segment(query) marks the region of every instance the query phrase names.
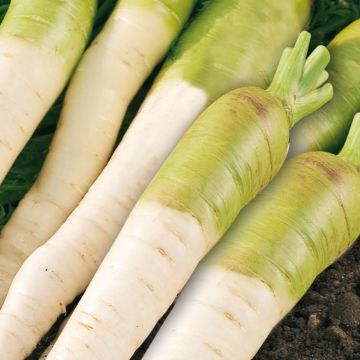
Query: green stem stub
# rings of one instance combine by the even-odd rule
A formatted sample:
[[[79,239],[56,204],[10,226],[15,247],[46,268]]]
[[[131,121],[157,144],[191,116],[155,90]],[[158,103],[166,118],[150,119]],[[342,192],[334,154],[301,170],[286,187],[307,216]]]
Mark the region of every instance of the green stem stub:
[[[311,35],[304,31],[299,36],[294,48],[286,48],[283,53],[278,67],[273,80],[267,91],[282,101],[289,115],[290,126],[292,126],[301,119],[322,107],[326,103],[333,97],[333,90],[330,84],[323,84],[328,80],[328,75],[325,69],[330,60],[330,55],[327,49],[323,46],[317,47],[307,59],[306,57],[310,42]]]
[[[360,113],[357,113],[355,116],[352,124],[346,141],[339,155],[341,157],[348,162],[356,166],[360,173]]]
[[[69,1],[57,0],[12,0],[8,11],[0,27],[0,36],[12,36],[28,41],[45,48],[63,57],[65,68],[70,72],[83,51],[92,27],[92,24],[96,9],[97,0],[73,0]]]

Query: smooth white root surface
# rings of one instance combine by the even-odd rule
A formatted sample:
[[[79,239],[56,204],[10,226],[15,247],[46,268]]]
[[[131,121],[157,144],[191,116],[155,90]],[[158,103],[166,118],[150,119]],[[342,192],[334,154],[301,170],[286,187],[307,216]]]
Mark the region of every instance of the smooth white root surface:
[[[20,38],[5,36],[1,36],[0,41],[0,138],[0,184],[2,182],[16,158],[31,136],[37,126],[63,88],[67,79],[64,63],[60,56],[41,48],[35,44]]]
[[[206,94],[182,81],[174,81],[166,84],[149,95],[135,121],[123,139],[109,163],[79,205],[50,240],[38,249],[27,259],[14,280],[0,314],[0,360],[6,355],[8,360],[21,358],[23,352],[29,353],[44,334],[48,331],[59,315],[65,311],[65,306],[84,291],[133,207],[143,191],[179,138],[206,104]]]
[[[206,234],[198,222],[190,215],[152,203],[139,203],[130,215],[124,227],[66,326],[48,357],[49,360],[69,359],[73,360],[92,359],[122,360],[129,359],[170,305],[189,277],[197,264],[216,239],[212,230]]]
[[[202,360],[244,360],[251,359],[256,353],[272,329],[281,319],[289,309],[289,300],[275,298],[274,292],[258,279],[229,271],[217,266],[208,267],[202,264],[197,270],[186,287],[145,355],[143,360],[187,360],[191,359]]]
[[[105,165],[111,153],[124,115],[129,103],[147,77],[155,66],[165,54],[174,36],[160,14],[121,7],[118,11],[113,14],[100,35],[85,54],[76,71],[67,93],[59,124],[48,155],[37,181],[23,199],[0,235],[0,305],[2,304],[12,280],[24,260],[37,248],[49,239],[58,229],[88,190]]]

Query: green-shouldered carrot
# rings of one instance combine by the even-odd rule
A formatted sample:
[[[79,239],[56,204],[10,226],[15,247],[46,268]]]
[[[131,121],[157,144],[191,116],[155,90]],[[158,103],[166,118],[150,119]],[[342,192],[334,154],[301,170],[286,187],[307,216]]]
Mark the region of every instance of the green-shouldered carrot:
[[[328,68],[331,83],[334,87],[334,96],[331,102],[318,111],[311,115],[295,126],[291,133],[290,149],[289,153],[290,157],[303,152],[318,150],[329,151],[335,153],[339,151],[345,140],[354,114],[360,110],[360,64],[359,60],[360,54],[360,20],[356,20],[339,33],[331,42],[328,47],[331,57],[331,61]]]
[[[203,261],[196,270],[143,360],[234,359],[245,360],[253,357],[272,329],[300,299],[313,282],[316,276],[348,249],[360,233],[360,113],[355,119],[344,147],[338,156],[324,152],[309,152],[289,160],[272,183],[246,208],[242,211],[233,225],[221,241]]]
[[[207,3],[195,18],[182,37],[166,67],[111,160],[80,204],[50,240],[31,255],[17,278],[17,283],[22,285],[22,294],[28,294],[13,301],[18,304],[17,312],[26,312],[19,317],[26,317],[26,328],[18,327],[15,331],[18,335],[19,344],[13,348],[20,351],[16,354],[29,353],[73,299],[84,291],[122,226],[131,209],[163,161],[187,127],[212,99],[235,87],[253,83],[265,86],[274,70],[276,60],[280,57],[282,48],[292,43],[307,20],[311,3],[307,0],[266,1],[261,8],[251,0],[214,0]],[[26,311],[28,298],[38,299],[30,314]]]
[[[37,248],[44,243],[54,234],[76,206],[105,166],[111,153],[124,115],[130,101],[155,66],[165,54],[191,12],[196,0],[146,0],[121,0],[117,5],[103,29],[85,53],[76,70],[67,92],[59,123],[47,157],[38,178],[30,190],[25,196],[0,234],[0,304],[2,304],[12,280],[26,258]]]
[[[247,87],[234,90],[218,99],[198,118],[173,151],[137,203],[116,240],[49,356],[48,360],[61,359],[128,359],[142,342],[182,288],[198,263],[229,227],[239,212],[277,173],[286,157],[291,126],[302,117],[317,109],[332,98],[332,87],[319,81],[329,60],[329,54],[325,47],[319,47],[306,59],[310,37],[310,33],[302,32],[294,48],[287,48],[284,52],[273,81],[267,91],[254,87]],[[23,288],[30,269],[25,265],[21,270],[24,279],[15,282],[0,314],[0,349],[11,342],[9,334],[14,334],[14,311],[20,318],[19,308],[27,309],[15,300],[24,296]]]
[[[84,49],[90,33],[96,9],[96,0],[53,1],[49,0],[13,0],[0,27],[0,147],[0,184],[18,155],[47,111],[63,89]]]

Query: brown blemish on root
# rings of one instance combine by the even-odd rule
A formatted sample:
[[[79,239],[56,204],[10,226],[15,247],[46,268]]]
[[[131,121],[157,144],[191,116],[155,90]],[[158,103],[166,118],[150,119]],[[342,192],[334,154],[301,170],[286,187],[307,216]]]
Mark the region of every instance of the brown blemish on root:
[[[241,323],[230,313],[226,311],[221,307],[218,307],[212,304],[209,304],[201,301],[197,301],[200,305],[206,307],[212,311],[213,311],[218,314],[221,315],[225,316],[227,319],[235,323],[237,326],[242,327]]]
[[[10,151],[14,150],[13,149],[12,147],[6,140],[0,139],[0,144],[4,145],[4,147],[5,147]]]
[[[82,196],[86,195],[85,194],[85,193],[78,185],[73,183],[69,183],[69,186],[78,193]]]
[[[83,314],[91,318],[96,322],[100,323],[101,322],[100,319],[99,319],[92,314],[88,312],[84,311],[82,311]]]
[[[270,140],[268,135],[264,129],[260,126],[259,127],[259,128],[266,142],[268,150],[269,157],[271,170],[271,173],[273,173],[273,156],[271,146]]]
[[[18,128],[23,135],[26,136],[27,135],[27,131],[25,129],[21,124],[17,124]]]
[[[254,108],[256,112],[259,116],[264,117],[268,114],[267,106],[263,104],[265,103],[263,101],[259,100],[253,96],[248,95],[242,92],[238,92],[240,93],[235,94],[236,98],[244,101],[249,104]]]
[[[37,97],[43,102],[45,102],[40,92],[36,91],[35,92]]]
[[[89,344],[85,343],[84,342],[84,347],[92,353],[94,354],[94,350],[93,349]]]
[[[155,290],[153,285],[147,282],[142,278],[137,278],[138,281],[144,285],[152,292],[156,291]]]
[[[338,201],[342,209],[344,216],[346,226],[347,230],[348,236],[351,237],[350,224],[346,211],[345,207],[341,199],[339,198],[337,198]]]
[[[305,163],[309,163],[316,166],[318,168],[322,170],[329,179],[336,183],[340,183],[341,181],[342,180],[340,175],[330,166],[329,166],[325,163],[313,157],[308,158],[306,157],[305,156],[304,161]]]
[[[57,280],[58,278],[58,280],[62,285],[64,282],[64,280],[62,278],[56,271],[52,270],[51,269],[51,273]],[[46,271],[48,270],[47,268]]]
[[[344,182],[341,175],[341,169],[339,169],[339,173],[332,167],[314,157],[304,157],[303,161],[306,163],[310,163],[310,164],[314,165],[323,171],[330,181],[334,182],[336,184],[340,184],[338,185],[344,184]],[[334,196],[342,210],[348,235],[350,236],[351,231],[350,230],[350,225],[349,221],[344,204],[341,198],[342,197],[337,194],[339,193],[334,192]],[[322,235],[326,238],[325,234]]]
[[[89,330],[89,331],[95,329],[93,327],[89,325],[82,322],[79,322],[80,325],[86,329]]]
[[[127,67],[131,69],[132,68],[132,64],[127,61],[123,59],[120,61]]]
[[[50,199],[45,199],[48,203],[52,205],[58,209],[63,212],[65,212],[65,209],[62,207],[56,202]]]
[[[123,202],[117,198],[114,198],[113,201],[115,201],[116,205],[117,205],[121,208],[126,209],[124,210],[129,211],[129,207],[124,204],[124,202]]]
[[[62,302],[60,300],[59,304],[60,310],[61,308],[61,313],[64,314],[66,313],[66,305]]]
[[[256,314],[257,310],[254,306],[249,299],[242,294],[239,293],[236,289],[232,287],[228,287],[229,292],[233,295],[238,298],[243,302],[251,309],[252,309]]]
[[[222,351],[219,349],[213,346],[207,342],[204,342],[203,344],[216,354],[218,357],[222,358],[224,357]]]
[[[157,249],[158,251],[161,255],[162,256],[164,257],[171,262],[173,262],[173,260],[167,253],[163,248],[159,247]]]
[[[103,300],[104,301],[102,301],[105,306],[107,307],[113,312],[118,315],[119,315],[119,313],[115,306],[110,303]]]
[[[138,50],[139,49],[134,49],[135,51],[138,55],[141,60],[145,65],[148,69],[151,69],[152,67],[144,53]]]
[[[93,219],[85,219],[88,220],[91,224],[93,226],[102,233],[106,235],[108,235],[108,233],[106,229],[95,220]]]
[[[76,249],[76,254],[81,258],[82,262],[87,263],[86,255],[82,252]]]
[[[278,300],[276,293],[272,286],[272,284],[265,279],[256,272],[255,272],[251,269],[248,266],[246,269],[242,268],[239,265],[235,266],[227,267],[227,270],[230,271],[254,278],[258,280],[268,288],[272,294],[279,308],[283,308]],[[257,310],[252,306],[250,307],[256,312]],[[272,261],[271,263],[274,265]]]
[[[166,229],[168,231],[181,243],[184,245],[185,245],[185,243],[184,241],[178,232],[178,231],[175,230],[172,225],[165,222],[163,222],[163,225]]]
[[[297,177],[303,182],[306,180],[306,176],[302,173],[297,173]]]
[[[233,315],[227,312],[224,313],[224,314],[226,318],[232,321],[234,320],[234,317],[232,316]]]
[[[237,326],[242,327],[241,323],[230,313],[228,312],[224,312],[224,316],[229,320],[235,323]]]

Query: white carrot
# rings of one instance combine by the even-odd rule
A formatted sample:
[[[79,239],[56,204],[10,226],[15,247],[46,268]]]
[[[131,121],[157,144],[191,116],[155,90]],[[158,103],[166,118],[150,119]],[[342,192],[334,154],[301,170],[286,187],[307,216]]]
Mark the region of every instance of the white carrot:
[[[305,64],[310,35],[304,31],[300,36],[294,49],[286,49],[272,83],[267,91],[254,87],[236,89],[215,101],[195,122],[170,155],[138,202],[68,323],[49,355],[48,359],[129,359],[170,305],[189,277],[200,260],[219,239],[234,220],[240,209],[244,206],[268,183],[281,167],[287,153],[290,127],[299,119],[317,109],[332,98],[332,89],[329,83],[317,89],[318,80],[329,60],[328,51],[323,47],[317,48]],[[0,326],[7,327],[6,331],[0,333],[0,344],[15,329],[13,320],[10,315],[19,307],[13,298],[22,296],[22,287],[15,282],[10,294],[0,315]]]
[[[207,4],[181,38],[176,51],[165,67],[135,120],[107,166],[79,205],[60,229],[49,241],[30,256],[18,274],[13,289],[9,295],[7,303],[15,306],[10,312],[18,314],[19,318],[26,318],[25,328],[20,324],[7,324],[18,335],[12,348],[28,354],[73,299],[83,292],[97,269],[135,203],[161,164],[187,127],[209,102],[226,91],[243,84],[256,83],[264,86],[273,71],[276,60],[280,55],[281,48],[293,40],[305,22],[309,13],[309,0],[266,1],[261,9],[251,0],[213,0]],[[34,299],[31,313],[27,311],[29,298]],[[276,21],[280,15],[283,21]],[[0,349],[3,343],[0,336]],[[15,290],[21,288],[20,293]]]
[[[49,0],[12,0],[7,13],[0,27],[0,177],[1,184],[9,169],[43,117],[64,87],[86,44],[91,28],[96,8],[96,0],[53,1]]]
[[[348,249],[360,234],[360,115],[353,123],[345,148],[338,156],[323,152],[313,152],[304,154],[287,162],[277,177],[239,216],[228,232],[196,270],[145,356],[143,360],[186,360],[190,359],[223,360],[247,360],[254,356],[272,329],[299,300],[310,286],[316,276]]]
[[[166,1],[152,0],[145,5],[143,0],[122,0],[117,5],[102,31],[85,53],[75,73],[67,92],[58,127],[47,157],[37,180],[21,202],[0,234],[0,306],[4,300],[12,280],[19,268],[27,257],[54,234],[76,206],[104,167],[112,150],[127,106],[143,82],[167,51],[172,41],[181,29],[196,0],[184,0],[172,1],[169,6]]]

